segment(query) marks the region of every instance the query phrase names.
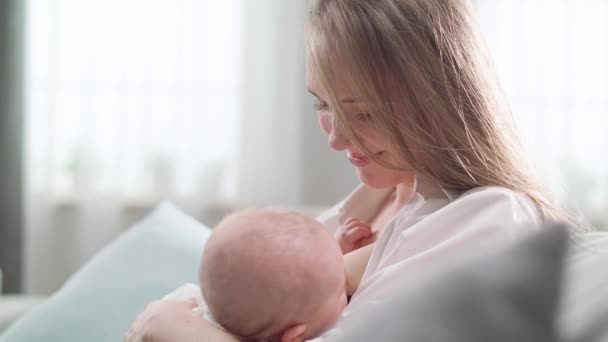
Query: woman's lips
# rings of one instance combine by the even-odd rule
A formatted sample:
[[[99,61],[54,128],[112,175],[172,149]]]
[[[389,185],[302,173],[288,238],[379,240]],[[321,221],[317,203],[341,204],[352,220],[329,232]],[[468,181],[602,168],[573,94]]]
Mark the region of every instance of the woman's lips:
[[[349,155],[348,158],[349,162],[355,166],[358,167],[363,167],[369,164],[371,161],[369,158],[365,157],[360,157]]]
[[[364,155],[356,154],[352,153],[348,153],[348,159],[350,163],[357,167],[363,167],[371,163],[373,161],[372,160]],[[374,154],[374,156],[378,156],[382,154],[384,152],[381,152]]]

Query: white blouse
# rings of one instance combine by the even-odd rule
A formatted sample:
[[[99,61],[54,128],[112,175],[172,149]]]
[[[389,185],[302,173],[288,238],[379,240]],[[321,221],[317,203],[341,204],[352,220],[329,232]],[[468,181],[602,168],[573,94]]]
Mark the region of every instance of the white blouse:
[[[369,262],[359,286],[343,314],[343,318],[365,307],[370,303],[383,301],[381,294],[388,288],[399,285],[427,269],[476,245],[514,239],[521,235],[532,231],[540,221],[537,211],[529,198],[522,194],[500,187],[482,187],[468,191],[458,196],[449,193],[428,182],[417,181],[414,187],[414,196],[395,216],[382,232],[371,255]],[[345,199],[317,218],[333,233],[350,216],[365,220],[371,220],[385,199],[394,189],[377,190],[361,184]],[[340,321],[334,330],[339,329]]]

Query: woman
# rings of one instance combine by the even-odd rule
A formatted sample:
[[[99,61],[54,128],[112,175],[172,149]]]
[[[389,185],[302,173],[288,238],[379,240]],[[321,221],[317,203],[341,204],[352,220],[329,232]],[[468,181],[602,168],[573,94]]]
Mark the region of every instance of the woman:
[[[371,223],[374,233],[368,244],[349,255],[357,262],[358,286],[344,315],[361,310],[372,300],[381,300],[382,289],[478,244],[511,239],[530,230],[526,223],[557,220],[573,222],[537,183],[522,158],[508,112],[484,54],[468,0],[318,0],[312,7],[307,33],[307,87],[317,100],[320,126],[328,134],[329,144],[334,150],[346,152],[362,183],[350,196],[319,218],[331,231],[351,216]],[[153,302],[133,323],[128,341],[137,341],[140,335],[155,341],[186,341],[188,337],[218,341],[233,340],[192,315],[187,303]]]

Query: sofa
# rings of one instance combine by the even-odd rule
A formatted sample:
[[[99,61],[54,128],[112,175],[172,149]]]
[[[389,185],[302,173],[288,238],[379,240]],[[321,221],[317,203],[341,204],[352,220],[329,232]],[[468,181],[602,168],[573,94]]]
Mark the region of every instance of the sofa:
[[[608,233],[592,233],[573,238],[567,236],[565,228],[559,225],[550,225],[535,235],[515,243],[476,251],[434,269],[387,295],[391,300],[372,306],[368,311],[342,320],[336,329],[323,341],[410,341],[414,342],[503,341],[571,342],[608,341],[608,280]],[[165,203],[106,247],[64,284],[62,288],[14,323],[0,335],[0,342],[73,341],[120,341],[135,315],[141,311],[149,301],[160,298],[184,283],[197,281],[196,268],[210,230],[169,203]]]

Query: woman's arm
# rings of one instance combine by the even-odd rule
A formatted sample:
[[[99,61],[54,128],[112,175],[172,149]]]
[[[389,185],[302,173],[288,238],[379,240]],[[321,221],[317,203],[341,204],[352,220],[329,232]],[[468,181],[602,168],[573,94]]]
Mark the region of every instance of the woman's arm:
[[[125,342],[238,342],[238,340],[226,332],[214,326],[202,317],[192,312],[192,309],[197,305],[193,302],[188,302],[168,300],[151,302],[142,313],[136,317],[131,326],[124,339]]]
[[[345,255],[344,256],[344,262],[346,278],[346,287],[347,295],[350,296],[356,291],[366,268],[370,257],[375,246],[375,242],[366,246],[353,251]]]

